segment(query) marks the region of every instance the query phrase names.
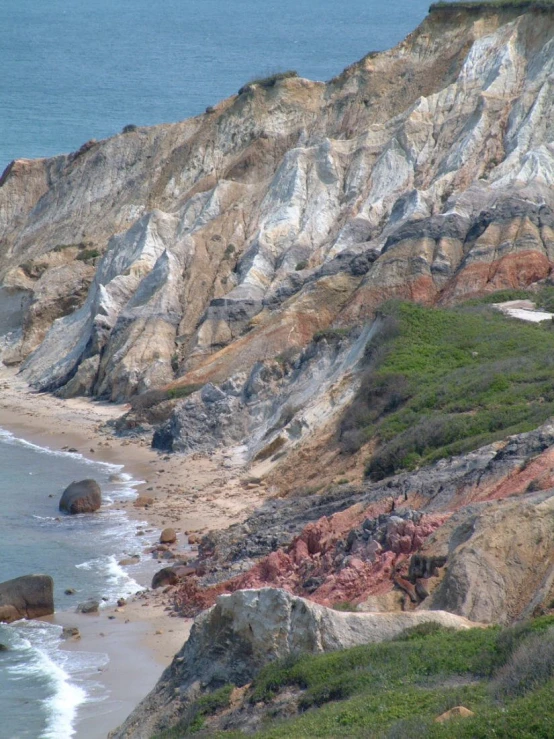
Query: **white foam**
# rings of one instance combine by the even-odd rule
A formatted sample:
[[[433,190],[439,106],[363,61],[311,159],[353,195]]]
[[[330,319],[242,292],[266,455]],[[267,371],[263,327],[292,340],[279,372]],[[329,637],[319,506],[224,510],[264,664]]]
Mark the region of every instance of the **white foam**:
[[[105,573],[107,581],[106,594],[108,601],[104,601],[102,605],[107,606],[112,600],[134,594],[138,591],[144,589],[117,561],[115,555],[107,555],[75,565],[76,569],[93,570]]]
[[[46,726],[39,739],[70,739],[75,733],[74,725],[76,720],[79,706],[89,700],[87,690],[72,680],[71,674],[84,673],[107,663],[107,655],[100,655],[76,652],[70,654],[59,649],[61,627],[38,621],[29,622],[20,621],[10,625],[12,649],[23,654],[24,661],[6,668],[12,679],[37,678],[45,680],[50,694],[42,702],[46,715]]]
[[[58,457],[68,457],[90,465],[103,467],[111,473],[120,473],[124,466],[96,460],[92,460],[84,456],[78,452],[71,452],[63,450],[54,450],[48,447],[38,445],[16,436],[7,430],[0,428],[0,438],[4,443],[15,444],[29,448],[40,453]]]

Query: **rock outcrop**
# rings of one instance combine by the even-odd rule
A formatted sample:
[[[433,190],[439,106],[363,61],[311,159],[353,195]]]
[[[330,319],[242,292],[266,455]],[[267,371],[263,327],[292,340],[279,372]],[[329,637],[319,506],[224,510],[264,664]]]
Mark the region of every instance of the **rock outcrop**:
[[[422,607],[448,610],[481,622],[510,622],[547,608],[554,598],[554,571],[551,506],[554,486],[554,424],[547,423],[537,429],[410,473],[403,473],[378,483],[336,488],[328,492],[281,500],[270,500],[243,523],[202,538],[196,572],[181,580],[174,596],[176,606],[190,616],[212,605],[220,594],[242,588],[276,586],[325,605],[347,602],[372,610]],[[516,539],[509,533],[518,530]]]
[[[230,682],[238,686],[246,685],[263,665],[270,661],[299,653],[318,653],[392,639],[408,628],[424,623],[437,623],[448,628],[467,629],[477,625],[463,618],[439,611],[398,614],[342,613],[320,606],[277,589],[267,588],[259,590],[245,590],[219,597],[216,605],[196,619],[187,642],[164,673],[154,689],[119,729],[111,734],[112,739],[134,738],[146,739],[176,723],[189,702],[199,696],[200,690],[211,689]]]
[[[101,489],[97,482],[91,479],[87,479],[81,481],[73,482],[64,490],[59,503],[59,510],[70,514],[93,513],[101,507],[102,501]]]
[[[54,614],[53,581],[49,575],[27,575],[0,583],[0,622],[10,622],[24,618],[31,619]]]
[[[22,363],[22,375],[36,388],[56,391],[64,397],[82,394],[122,400],[162,384],[177,388],[210,384],[209,398],[220,397],[219,415],[233,413],[236,393],[257,362],[267,362],[293,348],[304,349],[319,330],[371,321],[380,302],[396,296],[429,303],[450,303],[503,288],[524,286],[549,278],[554,257],[551,130],[552,14],[548,9],[513,7],[486,9],[435,8],[419,28],[393,50],[367,56],[326,84],[293,77],[270,84],[249,85],[205,114],[178,124],[139,129],[102,142],[90,141],[77,152],[50,159],[12,162],[0,180],[0,331],[5,362]],[[176,427],[193,418],[193,432],[201,433],[207,396],[174,417]],[[173,434],[177,448],[188,445],[183,435]],[[248,418],[241,427],[246,439],[252,429]]]

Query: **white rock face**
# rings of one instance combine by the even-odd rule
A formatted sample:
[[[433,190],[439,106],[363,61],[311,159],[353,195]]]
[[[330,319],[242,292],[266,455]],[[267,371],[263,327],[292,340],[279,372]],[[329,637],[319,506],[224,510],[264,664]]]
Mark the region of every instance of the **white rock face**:
[[[121,400],[159,385],[221,383],[294,346],[304,348],[318,329],[370,321],[381,302],[391,296],[446,304],[506,287],[522,287],[549,277],[554,263],[554,123],[552,90],[554,15],[547,11],[489,10],[480,14],[453,9],[434,11],[413,34],[391,51],[369,55],[327,84],[288,78],[269,87],[254,86],[216,106],[215,111],[181,123],[144,129],[85,145],[73,155],[12,164],[0,181],[0,328],[4,359],[12,364],[24,360],[23,375],[35,388],[57,390],[63,397],[79,393]],[[37,278],[45,257],[63,253],[68,295],[62,310],[55,311],[39,280],[57,282],[52,268]],[[82,276],[83,243],[96,256],[84,262],[93,274]],[[83,276],[91,287],[83,300]],[[13,277],[25,265],[26,278]]]
[[[343,613],[321,606],[278,589],[265,588],[258,590],[244,590],[220,596],[214,606],[196,618],[188,640],[153,690],[129,717],[125,723],[111,735],[113,739],[147,739],[162,729],[175,723],[179,713],[198,693],[198,685],[209,686],[211,681],[232,682],[239,686],[246,684],[263,665],[273,660],[300,653],[314,654],[392,639],[406,629],[422,623],[434,622],[449,628],[466,629],[479,626],[463,618],[441,611],[428,611],[405,613]]]

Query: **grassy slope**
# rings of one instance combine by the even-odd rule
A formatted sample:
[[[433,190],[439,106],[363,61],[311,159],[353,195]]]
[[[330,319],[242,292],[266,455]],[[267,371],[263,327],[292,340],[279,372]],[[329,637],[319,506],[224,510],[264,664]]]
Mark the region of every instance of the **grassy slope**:
[[[554,328],[551,323],[533,324],[505,317],[485,304],[443,309],[426,308],[408,303],[393,303],[385,306],[386,328],[369,349],[370,364],[357,397],[343,421],[342,432],[346,439],[355,438],[354,447],[371,438],[377,438],[378,446],[366,470],[372,479],[380,479],[402,469],[412,469],[440,458],[465,452],[509,435],[533,429],[554,414]]]
[[[525,647],[538,633],[551,639],[554,616],[546,616],[521,626],[504,629],[495,627],[456,632],[429,625],[411,630],[401,639],[391,642],[364,646],[318,656],[304,656],[287,662],[268,665],[256,678],[246,699],[252,704],[266,704],[267,726],[255,735],[261,739],[286,739],[292,737],[383,737],[402,739],[453,737],[478,739],[492,737],[552,737],[554,724],[554,681],[548,677],[526,684],[524,690],[501,700],[496,697],[494,676],[519,648]],[[196,712],[194,723],[168,732],[164,737],[204,736],[239,739],[241,732],[215,732],[205,722],[205,717],[224,706],[220,694],[230,695],[229,688],[217,692],[218,699],[213,701],[214,710],[205,710],[206,698],[202,699],[201,719]],[[271,720],[271,700],[281,692],[296,687],[300,692],[298,717],[286,720]],[[463,705],[475,712],[475,718],[454,720],[442,725],[434,722],[434,718],[455,705]],[[554,661],[550,658],[550,676],[554,675]]]

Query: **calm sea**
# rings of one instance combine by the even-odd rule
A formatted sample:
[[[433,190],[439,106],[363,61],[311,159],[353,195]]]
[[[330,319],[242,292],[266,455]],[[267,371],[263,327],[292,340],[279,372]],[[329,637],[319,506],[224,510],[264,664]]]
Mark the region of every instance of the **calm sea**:
[[[430,0],[277,0],[31,0],[0,0],[0,171],[14,158],[31,158],[75,150],[88,139],[109,137],[127,124],[146,125],[179,120],[202,112],[205,107],[231,94],[250,79],[285,69],[296,69],[302,76],[325,81],[368,52],[392,47],[425,17]]]
[[[128,124],[146,125],[179,120],[202,112],[207,106],[231,94],[250,79],[291,68],[314,80],[327,80],[369,51],[390,48],[416,27],[426,14],[429,0],[344,0],[156,0],[0,0],[0,172],[13,158],[32,158],[76,150],[87,139],[111,136]],[[56,581],[56,608],[74,608],[78,599],[101,595],[111,599],[137,589],[137,583],[116,564],[119,556],[136,548],[135,529],[122,514],[108,506],[95,516],[57,518],[57,497],[70,480],[92,476],[99,480],[112,501],[132,495],[132,482],[109,483],[112,467],[89,463],[75,455],[52,454],[0,432],[0,581],[31,572],[48,572]],[[101,665],[102,656],[60,650],[59,627],[39,622],[0,627],[0,642],[9,648],[0,653],[0,739],[65,739],[72,736],[79,709],[85,701],[102,700],[102,692],[91,676]],[[67,596],[62,592],[69,587],[79,588],[76,596]]]

